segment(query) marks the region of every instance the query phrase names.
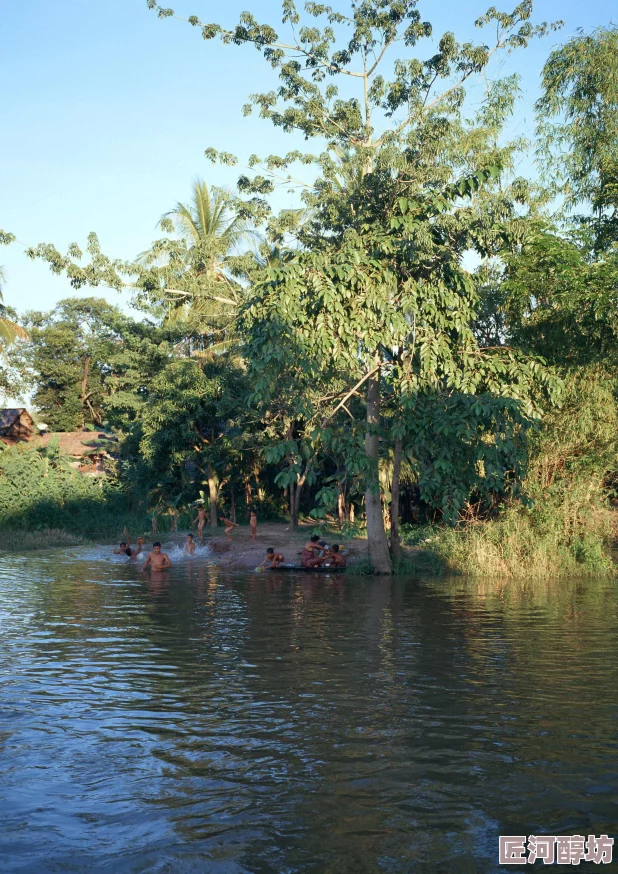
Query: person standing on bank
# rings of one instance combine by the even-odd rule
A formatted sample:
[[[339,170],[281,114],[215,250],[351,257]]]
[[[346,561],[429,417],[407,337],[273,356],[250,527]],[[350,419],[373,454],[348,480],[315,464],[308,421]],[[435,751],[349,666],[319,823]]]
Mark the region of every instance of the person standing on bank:
[[[231,533],[235,527],[239,527],[238,524],[227,518],[222,515],[221,514],[220,519],[224,524],[225,528],[224,527],[224,532],[228,540],[231,540]]]
[[[197,517],[192,521],[197,522],[197,526],[198,536],[201,542],[203,539],[203,531],[206,520],[206,510],[201,504],[197,509]]]

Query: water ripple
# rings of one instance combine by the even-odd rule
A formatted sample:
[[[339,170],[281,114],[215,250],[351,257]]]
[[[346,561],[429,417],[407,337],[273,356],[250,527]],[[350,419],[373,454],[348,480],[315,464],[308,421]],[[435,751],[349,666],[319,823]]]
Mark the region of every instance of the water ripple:
[[[617,589],[612,581],[506,586],[448,581],[289,578],[275,582],[253,574],[218,573],[206,554],[176,562],[160,581],[140,573],[136,564],[97,549],[0,558],[0,806],[3,825],[0,846],[2,871],[201,872],[495,872],[499,833],[611,833],[618,819]]]

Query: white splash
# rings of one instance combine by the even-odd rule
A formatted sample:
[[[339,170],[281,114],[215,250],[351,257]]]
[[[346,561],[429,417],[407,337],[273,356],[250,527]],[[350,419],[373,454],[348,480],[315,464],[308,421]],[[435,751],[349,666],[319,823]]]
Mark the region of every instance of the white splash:
[[[146,560],[148,553],[152,551],[152,544],[144,545],[143,549],[134,560],[123,554],[114,554],[114,545],[98,545],[84,549],[80,548],[68,550],[74,558],[109,562],[117,564],[138,564]],[[209,546],[196,546],[194,555],[187,555],[184,550],[184,544],[162,542],[162,547],[161,551],[168,554],[173,564],[198,560],[203,560],[211,556],[211,550]],[[132,543],[130,548],[136,548]]]

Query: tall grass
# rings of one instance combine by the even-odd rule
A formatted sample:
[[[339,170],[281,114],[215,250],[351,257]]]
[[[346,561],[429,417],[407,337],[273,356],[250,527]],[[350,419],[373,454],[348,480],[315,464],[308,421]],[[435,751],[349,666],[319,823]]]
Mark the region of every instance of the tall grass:
[[[0,550],[7,552],[20,553],[54,548],[79,546],[85,542],[83,538],[60,529],[48,529],[38,531],[17,530],[5,531],[0,531]]]
[[[531,578],[594,575],[615,573],[610,550],[616,535],[616,513],[609,504],[610,484],[618,468],[618,414],[613,381],[601,370],[593,369],[575,375],[567,374],[562,407],[549,413],[540,430],[531,437],[528,473],[523,487],[529,499],[503,508],[495,520],[470,524],[462,528],[433,527],[420,532],[404,531],[404,543],[420,542],[442,562],[443,572],[459,573],[477,577]]]
[[[509,508],[497,521],[466,526],[463,530],[441,529],[432,539],[432,550],[443,562],[444,571],[480,577],[538,578],[568,576],[599,575],[614,572],[609,550],[611,535],[611,521],[605,512],[594,512],[576,532],[568,534],[563,520],[557,518],[554,525],[539,526],[532,513],[522,508]]]

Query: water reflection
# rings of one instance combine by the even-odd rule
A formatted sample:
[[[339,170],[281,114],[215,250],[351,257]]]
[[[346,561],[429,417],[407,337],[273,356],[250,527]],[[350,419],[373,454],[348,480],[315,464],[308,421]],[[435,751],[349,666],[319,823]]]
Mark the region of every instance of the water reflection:
[[[0,559],[2,700],[1,855],[10,871],[168,871],[496,872],[498,834],[612,834],[616,821],[616,615],[618,600],[613,582],[567,582],[527,585],[254,574],[222,573],[202,556],[156,576],[141,575],[134,564],[102,562],[89,554],[71,553]]]

